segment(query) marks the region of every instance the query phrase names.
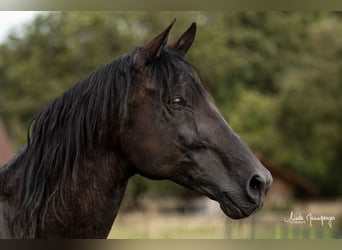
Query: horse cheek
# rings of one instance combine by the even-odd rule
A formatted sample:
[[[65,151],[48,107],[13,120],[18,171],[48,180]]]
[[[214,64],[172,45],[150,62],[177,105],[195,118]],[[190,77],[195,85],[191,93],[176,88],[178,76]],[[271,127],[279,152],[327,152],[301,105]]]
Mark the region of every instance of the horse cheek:
[[[152,179],[165,179],[170,175],[171,169],[167,164],[169,157],[167,150],[169,144],[165,138],[165,134],[159,133],[155,126],[154,122],[147,119],[146,112],[141,112],[141,116],[136,116],[134,120],[134,125],[125,131],[121,144],[128,161],[130,162],[137,173]]]

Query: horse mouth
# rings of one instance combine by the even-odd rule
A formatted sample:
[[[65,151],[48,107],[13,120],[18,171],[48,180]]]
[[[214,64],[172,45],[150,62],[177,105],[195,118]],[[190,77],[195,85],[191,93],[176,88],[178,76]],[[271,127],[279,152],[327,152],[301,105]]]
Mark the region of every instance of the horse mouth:
[[[239,205],[231,198],[230,198],[228,194],[224,193],[221,195],[219,195],[219,199],[216,199],[219,203],[221,210],[229,217],[233,219],[242,219],[248,217],[258,211],[262,205],[259,205],[251,204],[248,207]]]

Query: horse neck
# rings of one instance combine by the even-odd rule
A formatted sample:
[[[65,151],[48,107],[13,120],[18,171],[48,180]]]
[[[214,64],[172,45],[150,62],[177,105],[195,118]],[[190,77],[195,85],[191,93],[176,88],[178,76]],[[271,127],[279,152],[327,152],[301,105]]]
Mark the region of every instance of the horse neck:
[[[80,238],[104,238],[108,235],[119,209],[128,182],[129,176],[125,169],[125,162],[112,152],[98,151],[86,156],[82,166],[77,166],[81,169],[78,172],[77,177],[64,187],[65,193],[64,202],[59,203],[58,208],[63,210],[58,212],[62,217],[62,222],[55,218],[55,214],[51,208],[47,215],[47,218],[53,218],[47,221],[45,227],[40,230],[38,237],[47,237]]]

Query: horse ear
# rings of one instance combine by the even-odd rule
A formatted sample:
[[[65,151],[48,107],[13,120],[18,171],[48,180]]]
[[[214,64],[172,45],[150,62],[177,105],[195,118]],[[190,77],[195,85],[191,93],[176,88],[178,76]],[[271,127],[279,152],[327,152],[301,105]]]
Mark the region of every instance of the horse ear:
[[[166,45],[169,33],[176,20],[175,18],[171,23],[163,32],[158,35],[142,48],[141,52],[145,60],[152,60],[152,59],[160,57],[161,52],[164,46]]]
[[[196,32],[196,23],[192,23],[191,25],[178,40],[168,46],[177,50],[184,56],[186,56],[185,55],[191,46],[194,40]]]

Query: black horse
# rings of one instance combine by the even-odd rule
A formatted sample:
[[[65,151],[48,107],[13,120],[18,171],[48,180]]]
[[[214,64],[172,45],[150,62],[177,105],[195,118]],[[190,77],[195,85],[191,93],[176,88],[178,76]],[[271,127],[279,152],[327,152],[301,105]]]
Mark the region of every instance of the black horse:
[[[244,218],[252,214],[262,206],[264,197],[272,182],[272,178],[270,174],[255,157],[251,151],[233,131],[216,108],[209,94],[200,83],[193,67],[183,59],[195,37],[196,27],[195,23],[175,42],[167,45],[167,39],[174,21],[165,30],[146,45],[137,47],[130,53],[122,56],[99,68],[56,99],[35,116],[29,128],[28,142],[15,157],[0,170],[0,238],[103,238],[107,236],[116,216],[129,178],[137,173],[151,179],[169,179],[187,188],[196,190],[214,200],[218,201],[225,214],[234,219]]]

